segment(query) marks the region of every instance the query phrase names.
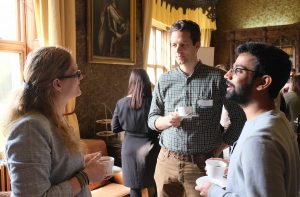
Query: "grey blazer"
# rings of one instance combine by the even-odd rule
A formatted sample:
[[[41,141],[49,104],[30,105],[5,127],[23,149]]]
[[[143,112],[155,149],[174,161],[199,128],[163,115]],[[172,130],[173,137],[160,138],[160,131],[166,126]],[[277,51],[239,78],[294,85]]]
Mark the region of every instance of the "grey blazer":
[[[72,154],[65,146],[62,139],[58,136],[58,128],[52,125],[46,117],[38,113],[26,115],[14,122],[10,127],[10,134],[6,146],[6,154],[8,167],[11,180],[12,197],[38,197],[42,196],[49,197],[66,197],[73,196],[71,185],[69,184],[68,180],[76,174],[80,170],[84,168],[84,160],[82,154]],[[91,196],[90,190],[84,188],[77,196],[84,197]]]

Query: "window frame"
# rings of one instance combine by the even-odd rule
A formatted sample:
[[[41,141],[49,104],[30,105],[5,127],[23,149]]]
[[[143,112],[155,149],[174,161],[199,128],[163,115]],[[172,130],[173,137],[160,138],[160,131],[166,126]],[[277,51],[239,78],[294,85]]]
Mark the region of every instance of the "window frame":
[[[161,43],[162,49],[160,50],[164,51],[161,56],[162,58],[161,60],[157,60],[157,58],[156,51],[157,53],[156,47],[157,46],[154,46],[155,50],[155,54],[152,56],[156,59],[151,62],[155,62],[153,64],[149,63],[151,58],[150,54],[150,50],[153,50],[151,49],[149,44],[148,60],[147,61],[147,69],[150,68],[154,69],[154,82],[156,83],[158,79],[158,70],[160,69],[164,72],[162,73],[169,71],[175,67],[175,60],[172,56],[171,50],[170,39],[169,28],[167,25],[160,22],[154,19],[152,19],[152,24],[151,29],[150,36],[152,36],[154,40],[153,42],[150,39],[150,43],[155,43],[153,44],[156,45],[156,31],[161,31],[162,33],[162,38]],[[174,61],[174,65],[172,64],[172,60]],[[156,63],[161,61],[161,64]]]
[[[33,0],[16,0],[18,13],[17,11],[17,37],[18,41],[14,40],[0,39],[0,52],[7,52],[16,53],[20,54],[20,69],[21,79],[23,82],[24,78],[23,74],[24,66],[25,62],[27,54],[28,54],[37,47],[39,46],[37,36],[36,26],[35,23]]]

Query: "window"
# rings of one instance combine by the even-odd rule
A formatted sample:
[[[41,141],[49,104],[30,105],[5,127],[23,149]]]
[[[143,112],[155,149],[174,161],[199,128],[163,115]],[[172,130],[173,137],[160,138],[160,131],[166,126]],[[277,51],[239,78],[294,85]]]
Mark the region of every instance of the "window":
[[[153,20],[152,23],[153,25],[151,29],[149,46],[148,59],[147,72],[149,76],[152,83],[155,84],[161,74],[168,71],[172,68],[173,68],[175,63],[175,58],[171,57],[170,36],[165,25]]]
[[[33,42],[29,42],[29,38],[34,41],[33,37],[36,37],[36,34],[34,22],[34,12],[32,0],[0,0],[0,71],[0,113],[3,109],[4,105],[4,101],[7,95],[14,89],[18,87],[22,84],[23,78],[22,76],[23,66],[27,53],[31,51],[32,49]]]

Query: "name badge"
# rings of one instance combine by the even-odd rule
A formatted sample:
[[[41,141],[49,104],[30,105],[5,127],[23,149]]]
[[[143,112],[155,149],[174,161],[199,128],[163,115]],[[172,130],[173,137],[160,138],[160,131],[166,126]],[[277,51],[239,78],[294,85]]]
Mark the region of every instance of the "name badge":
[[[205,108],[214,106],[213,105],[213,100],[211,99],[207,100],[201,99],[197,101],[197,103],[200,107]]]

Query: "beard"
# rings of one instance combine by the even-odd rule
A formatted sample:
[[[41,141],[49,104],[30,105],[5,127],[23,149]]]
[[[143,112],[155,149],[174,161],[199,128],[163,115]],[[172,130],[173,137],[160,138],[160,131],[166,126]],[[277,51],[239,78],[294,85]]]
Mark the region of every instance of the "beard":
[[[236,104],[245,105],[250,102],[251,95],[253,83],[254,83],[254,80],[250,81],[252,82],[246,84],[239,87],[234,86],[234,84],[233,84],[228,81],[226,83],[235,88],[231,91],[227,91],[226,96],[227,99],[235,102],[238,103]]]

